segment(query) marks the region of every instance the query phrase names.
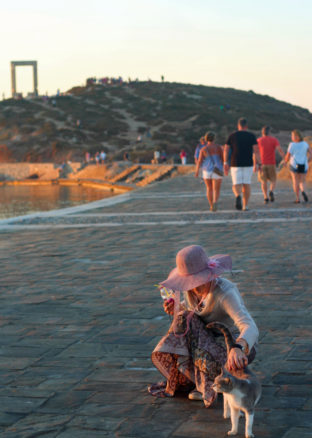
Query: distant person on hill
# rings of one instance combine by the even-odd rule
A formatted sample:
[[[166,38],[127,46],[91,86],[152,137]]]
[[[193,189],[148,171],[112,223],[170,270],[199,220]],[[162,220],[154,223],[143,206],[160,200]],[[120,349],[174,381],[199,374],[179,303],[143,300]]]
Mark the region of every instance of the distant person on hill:
[[[231,168],[232,185],[232,189],[235,196],[235,208],[238,210],[248,211],[248,203],[251,192],[251,179],[253,171],[256,172],[256,170],[261,168],[261,162],[257,140],[254,134],[248,131],[248,124],[246,118],[240,118],[238,121],[238,130],[230,135],[224,147],[224,172],[226,176]],[[231,154],[230,164],[229,162],[229,154]],[[243,202],[242,204],[241,194],[243,194]]]
[[[89,164],[91,158],[90,154],[91,153],[87,151],[86,153],[85,151],[85,163],[88,164]]]
[[[186,165],[187,160],[187,156],[185,151],[183,148],[180,153],[180,157],[182,165]]]
[[[161,163],[163,163],[167,161],[167,156],[166,151],[163,150],[161,153],[160,159]]]
[[[262,190],[264,198],[264,202],[267,204],[269,201],[274,202],[275,198],[274,195],[274,191],[276,184],[276,167],[275,150],[277,150],[282,158],[284,158],[285,154],[280,145],[278,140],[274,137],[270,136],[270,127],[265,125],[262,129],[262,137],[258,138],[257,140],[259,148],[261,160],[261,168],[258,174],[258,178],[261,185]],[[268,181],[270,181],[270,185],[269,198],[267,193],[268,187]]]
[[[155,152],[154,150],[154,164],[159,164],[160,158],[160,153],[157,149]]]
[[[199,158],[196,166],[195,177],[199,176],[200,167],[202,170],[202,176],[206,186],[207,192],[207,197],[210,207],[210,211],[217,211],[217,203],[219,198],[223,175],[223,152],[221,146],[214,143],[215,135],[213,132],[208,132],[204,139],[207,144],[200,151]]]
[[[100,156],[100,160],[101,164],[104,164],[106,159],[106,153],[105,151],[101,151]]]
[[[100,153],[98,152],[96,152],[94,159],[95,157],[95,161],[96,165],[98,165],[100,161]]]
[[[196,147],[194,155],[194,159],[196,165],[197,164],[199,157],[201,149],[206,145],[205,137],[201,137],[199,142]]]
[[[294,203],[300,203],[299,194],[300,189],[304,202],[308,202],[308,197],[305,192],[305,186],[306,176],[308,169],[308,163],[312,158],[312,150],[308,143],[303,140],[302,134],[296,129],[292,131],[291,136],[292,141],[289,145],[285,160],[286,163],[289,162],[293,185],[293,189],[296,197]]]

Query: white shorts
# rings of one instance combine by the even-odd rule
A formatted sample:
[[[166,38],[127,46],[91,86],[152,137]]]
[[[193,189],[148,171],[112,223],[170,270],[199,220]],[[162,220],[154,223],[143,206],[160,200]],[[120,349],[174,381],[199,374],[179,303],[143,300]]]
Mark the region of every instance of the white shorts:
[[[253,172],[253,166],[251,167],[232,167],[230,168],[231,172],[232,182],[233,185],[246,184],[251,184],[251,180]]]
[[[222,176],[221,176],[217,174],[212,171],[202,170],[202,178],[205,179],[222,179]]]

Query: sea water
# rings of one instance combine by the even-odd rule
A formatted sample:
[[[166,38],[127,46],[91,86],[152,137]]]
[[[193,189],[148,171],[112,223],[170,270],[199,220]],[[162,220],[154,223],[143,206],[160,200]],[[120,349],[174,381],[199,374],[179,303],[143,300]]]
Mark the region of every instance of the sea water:
[[[64,208],[79,205],[109,197],[114,196],[114,193],[108,190],[105,190],[75,185],[71,186],[51,185],[44,185],[24,186],[20,185],[14,186],[4,185],[0,187],[0,219],[18,216],[38,212]]]

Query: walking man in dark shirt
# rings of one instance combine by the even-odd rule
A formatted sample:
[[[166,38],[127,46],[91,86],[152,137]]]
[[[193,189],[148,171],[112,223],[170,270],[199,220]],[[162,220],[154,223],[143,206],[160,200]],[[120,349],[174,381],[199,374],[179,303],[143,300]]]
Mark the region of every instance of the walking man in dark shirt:
[[[250,188],[252,173],[257,171],[257,166],[260,171],[261,165],[261,161],[256,136],[247,130],[248,128],[247,120],[241,117],[238,121],[238,130],[230,135],[224,147],[224,172],[226,176],[231,166],[232,188],[233,192],[236,198],[235,203],[235,208],[238,210],[248,211],[248,203],[251,191]],[[243,194],[243,201],[241,198],[241,194]]]

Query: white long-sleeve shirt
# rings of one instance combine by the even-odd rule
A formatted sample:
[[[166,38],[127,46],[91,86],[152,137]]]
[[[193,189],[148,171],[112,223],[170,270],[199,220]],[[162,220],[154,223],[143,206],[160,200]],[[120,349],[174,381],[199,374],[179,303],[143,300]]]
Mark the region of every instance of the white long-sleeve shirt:
[[[216,322],[220,322],[226,325],[235,333],[239,333],[238,338],[242,338],[247,342],[249,351],[258,342],[259,331],[253,319],[246,308],[236,285],[229,280],[218,277],[216,286],[213,291],[209,292],[203,302],[199,311],[196,308],[198,304],[194,299],[193,294],[186,292],[185,295],[185,303],[188,310],[195,310],[195,312],[205,323]]]

